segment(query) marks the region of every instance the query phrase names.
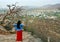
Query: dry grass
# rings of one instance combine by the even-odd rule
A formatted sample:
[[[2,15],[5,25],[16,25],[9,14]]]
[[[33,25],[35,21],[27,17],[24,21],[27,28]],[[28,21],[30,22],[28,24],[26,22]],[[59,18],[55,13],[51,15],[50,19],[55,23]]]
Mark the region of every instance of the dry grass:
[[[39,37],[45,42],[47,42],[49,36],[50,38],[50,42],[60,42],[60,20],[52,20],[46,19],[48,20],[44,19],[36,19],[32,22],[34,23],[28,24],[27,31],[30,27],[31,30],[30,31],[34,34],[35,34]]]

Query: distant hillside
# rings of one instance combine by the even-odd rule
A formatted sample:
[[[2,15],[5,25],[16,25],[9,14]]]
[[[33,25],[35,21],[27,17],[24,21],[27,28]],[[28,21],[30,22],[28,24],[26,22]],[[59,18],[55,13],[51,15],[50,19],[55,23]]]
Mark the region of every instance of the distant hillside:
[[[23,9],[29,9],[27,10],[32,9],[60,9],[60,4],[53,4],[55,5],[47,4],[49,5],[39,6],[41,7],[35,6],[22,6]]]
[[[60,9],[60,4],[53,4],[55,5],[48,4],[50,5],[45,5],[40,7],[34,6],[24,6],[21,8],[28,9]]]
[[[28,9],[26,10],[37,8],[41,8],[37,6],[22,6],[23,9]]]
[[[59,9],[60,11],[60,3],[58,4],[50,5],[52,4],[41,6],[42,7],[34,6],[24,6],[20,7],[20,8],[28,10],[33,9]],[[7,11],[7,9],[1,9],[0,7],[0,13],[3,13]]]
[[[55,4],[53,5],[46,5],[41,7],[41,8],[50,9],[60,9],[60,4]]]

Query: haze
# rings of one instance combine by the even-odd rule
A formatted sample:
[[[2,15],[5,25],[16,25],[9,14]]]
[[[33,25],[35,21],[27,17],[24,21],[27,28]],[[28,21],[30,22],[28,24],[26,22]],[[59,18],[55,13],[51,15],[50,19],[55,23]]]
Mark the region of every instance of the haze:
[[[22,6],[35,6],[39,7],[45,5],[51,4],[55,4],[60,3],[60,0],[0,0],[0,8],[6,8],[6,5],[9,4],[13,4],[17,2],[17,5]]]

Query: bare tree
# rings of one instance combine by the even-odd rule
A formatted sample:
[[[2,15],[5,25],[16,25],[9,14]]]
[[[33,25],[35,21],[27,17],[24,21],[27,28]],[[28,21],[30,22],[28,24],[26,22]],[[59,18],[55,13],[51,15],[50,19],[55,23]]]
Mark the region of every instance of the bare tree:
[[[16,2],[15,4],[9,5],[7,5],[8,9],[9,9],[6,13],[1,22],[1,25],[4,27],[6,27],[6,25],[4,25],[4,22],[7,16],[11,15],[15,15],[15,14],[19,16],[19,14],[18,14],[21,10],[22,9],[18,9],[16,5]],[[15,16],[10,16],[13,17]],[[11,22],[12,22],[12,21],[11,20]]]

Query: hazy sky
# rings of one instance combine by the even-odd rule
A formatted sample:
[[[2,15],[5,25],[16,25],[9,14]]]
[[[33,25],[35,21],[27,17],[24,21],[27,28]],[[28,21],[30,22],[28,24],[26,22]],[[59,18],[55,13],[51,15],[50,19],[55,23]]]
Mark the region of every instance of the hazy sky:
[[[53,4],[60,3],[60,0],[0,0],[0,9],[2,6],[2,8],[6,7],[7,4],[13,4],[17,2],[18,2],[17,5],[22,6],[41,6],[49,4]]]

